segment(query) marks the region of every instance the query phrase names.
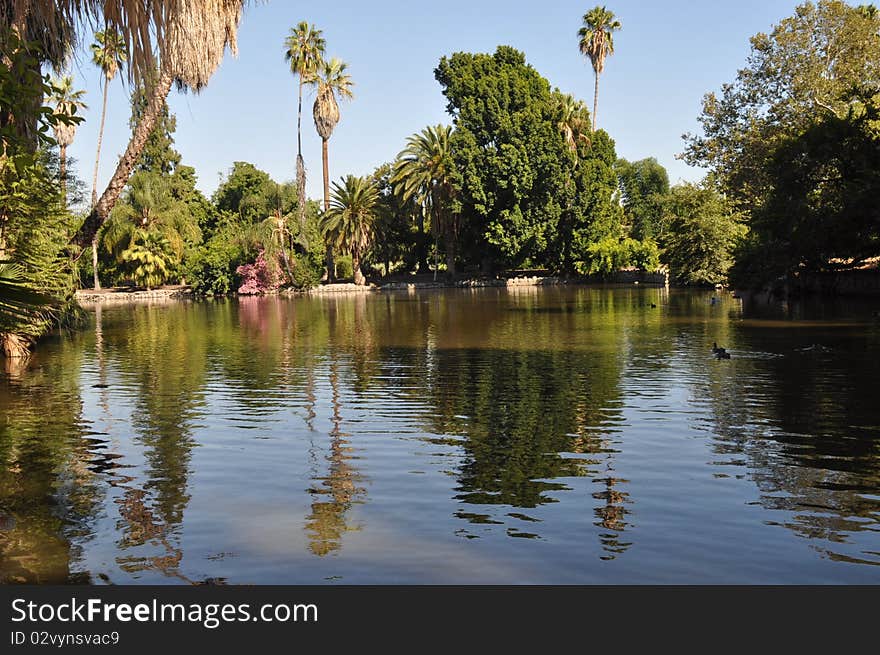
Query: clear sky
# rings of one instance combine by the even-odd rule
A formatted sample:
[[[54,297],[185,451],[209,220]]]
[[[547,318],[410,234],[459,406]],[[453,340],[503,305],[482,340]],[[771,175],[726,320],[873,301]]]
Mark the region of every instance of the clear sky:
[[[291,27],[303,19],[324,30],[328,56],[338,56],[349,63],[356,99],[341,105],[342,119],[330,142],[331,179],[348,174],[367,174],[380,164],[394,159],[408,136],[428,125],[451,121],[433,71],[441,57],[457,51],[492,52],[502,43],[524,51],[528,61],[555,86],[592,104],[593,74],[589,62],[578,53],[577,34],[583,14],[595,3],[555,0],[541,2],[514,0],[448,0],[441,2],[394,0],[311,2],[272,0],[248,6],[240,26],[238,59],[228,55],[206,89],[197,95],[172,92],[168,102],[178,121],[175,139],[184,163],[196,167],[201,190],[210,196],[234,161],[250,161],[279,181],[293,179],[296,148],[296,82],[283,58],[283,43]],[[654,156],[669,170],[671,181],[700,179],[704,173],[674,159],[683,148],[682,133],[696,130],[702,95],[732,80],[749,53],[749,37],[793,13],[794,0],[685,1],[609,0],[606,5],[624,24],[601,80],[598,122],[616,141],[618,155],[631,160]],[[101,106],[101,75],[82,52],[73,68],[79,87],[87,89],[89,108],[69,154],[78,160],[77,171],[90,188]],[[98,185],[101,193],[129,139],[129,91],[118,78],[112,85]],[[313,95],[304,99],[303,142],[310,198],[321,197],[321,146],[311,118]]]

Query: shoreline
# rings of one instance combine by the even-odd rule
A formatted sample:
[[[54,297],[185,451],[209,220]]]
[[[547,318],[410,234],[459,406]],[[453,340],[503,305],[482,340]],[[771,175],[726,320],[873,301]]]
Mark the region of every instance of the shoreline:
[[[359,286],[349,283],[324,285],[307,289],[285,289],[270,295],[293,296],[317,296],[393,292],[415,292],[425,290],[503,288],[507,289],[569,286],[596,287],[619,287],[642,286],[649,288],[667,288],[669,284],[667,274],[648,274],[632,272],[622,272],[606,280],[583,278],[568,279],[552,276],[513,277],[509,278],[470,278],[454,281],[396,281]],[[191,287],[182,285],[148,290],[133,290],[126,288],[110,288],[97,291],[90,289],[77,290],[75,297],[82,305],[114,304],[131,304],[203,299],[213,297],[196,295]],[[256,297],[231,294],[229,297]]]

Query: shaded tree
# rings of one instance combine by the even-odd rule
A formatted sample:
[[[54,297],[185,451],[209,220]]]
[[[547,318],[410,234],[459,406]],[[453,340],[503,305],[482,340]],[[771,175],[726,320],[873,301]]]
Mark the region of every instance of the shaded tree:
[[[741,208],[749,211],[761,206],[773,187],[771,164],[778,146],[791,138],[798,137],[816,121],[829,116],[845,117],[849,110],[849,92],[866,81],[880,79],[880,18],[877,13],[851,6],[840,0],[821,0],[798,5],[793,16],[783,20],[768,33],[759,33],[752,38],[749,57],[733,82],[723,85],[720,94],[710,93],[705,96],[700,121],[703,133],[685,135],[686,147],[683,157],[689,164],[709,168],[722,188]]]
[[[625,221],[632,237],[641,240],[651,238],[658,239],[662,238],[661,206],[663,198],[670,190],[668,172],[654,157],[638,161],[630,162],[625,159],[619,159],[615,166],[620,185]]]
[[[731,202],[708,183],[698,184],[681,184],[673,187],[663,203],[663,221],[667,225],[663,257],[677,283],[684,285],[714,285],[726,282],[728,272],[733,263],[734,251],[747,232],[740,215],[735,212]]]

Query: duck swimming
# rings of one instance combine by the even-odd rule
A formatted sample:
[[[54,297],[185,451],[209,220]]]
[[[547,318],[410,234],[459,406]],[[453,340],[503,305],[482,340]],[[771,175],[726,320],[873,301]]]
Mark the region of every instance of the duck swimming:
[[[725,359],[730,359],[731,357],[729,353],[727,352],[725,348],[718,346],[717,342],[714,341],[712,351],[718,360]]]

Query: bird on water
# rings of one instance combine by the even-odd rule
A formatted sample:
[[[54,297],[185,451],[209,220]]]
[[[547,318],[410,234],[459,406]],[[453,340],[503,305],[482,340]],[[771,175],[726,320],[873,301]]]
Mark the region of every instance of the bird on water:
[[[725,348],[717,346],[719,345],[714,341],[712,351],[716,358],[720,360],[723,359],[728,360],[732,358]]]

